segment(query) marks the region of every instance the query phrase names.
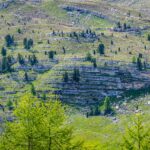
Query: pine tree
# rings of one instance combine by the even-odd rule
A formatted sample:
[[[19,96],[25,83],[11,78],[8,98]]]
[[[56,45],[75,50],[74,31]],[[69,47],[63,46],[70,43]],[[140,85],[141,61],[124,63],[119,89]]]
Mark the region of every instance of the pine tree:
[[[42,100],[46,101],[47,100],[46,93],[43,93],[42,96]]]
[[[105,48],[104,44],[100,43],[102,44],[99,44],[98,50],[100,54],[100,55],[104,55],[105,53]]]
[[[18,61],[20,65],[26,64],[25,63],[25,61],[22,55],[20,54],[18,54]]]
[[[35,84],[31,84],[31,94],[35,96],[36,95],[36,91],[34,85]]]
[[[5,36],[5,38],[6,46],[9,47],[14,45],[14,37],[8,34],[8,35]]]
[[[92,61],[92,57],[91,53],[87,53],[86,57],[86,61]]]
[[[13,102],[10,100],[8,100],[7,105],[8,109],[11,110],[13,109]]]
[[[92,59],[94,69],[95,68],[97,68],[97,64],[96,59],[95,57],[94,59]]]
[[[150,145],[149,138],[150,134],[149,130],[147,130],[146,126],[145,128],[143,124],[141,115],[138,114],[136,117],[136,118],[133,122],[132,126],[128,128],[126,135],[124,137],[124,142],[122,146],[125,150],[146,150],[150,149]]]
[[[7,55],[7,51],[6,48],[2,47],[2,48],[1,52],[2,56],[6,56]]]
[[[31,66],[36,65],[38,62],[37,58],[33,53],[33,55],[28,57],[28,61],[30,62]]]
[[[114,43],[112,39],[111,41],[111,45],[115,44]]]
[[[28,49],[28,42],[27,38],[24,38],[23,43],[25,49]]]
[[[105,114],[109,114],[113,111],[112,110],[110,102],[110,98],[108,97],[106,97],[104,101],[104,114],[107,115]]]
[[[27,72],[26,71],[24,75],[24,79],[27,83],[29,80],[29,78]]]
[[[2,57],[2,72],[6,72],[8,68],[7,57]]]
[[[124,30],[128,29],[127,28],[127,24],[125,22],[123,26]]]
[[[33,39],[29,39],[29,40],[26,38],[25,37],[23,41],[24,47],[24,48],[28,50],[32,48],[30,47],[33,47],[34,41],[33,43]]]
[[[34,44],[33,39],[29,39],[28,42],[28,49],[31,49],[29,48],[33,47]]]
[[[49,58],[52,59],[54,58],[54,51],[51,51],[47,54],[49,54]]]
[[[68,73],[66,70],[65,73],[63,75],[63,80],[64,82],[68,82],[69,78]]]
[[[64,54],[66,54],[66,49],[63,47],[62,49]]]
[[[20,35],[22,32],[20,28],[19,27],[17,31]]]
[[[132,61],[132,63],[136,63],[136,58],[137,57],[133,56]]]
[[[137,66],[139,71],[142,71],[142,67],[143,69],[141,58],[138,57],[137,60]]]
[[[145,61],[144,60],[143,66],[144,70],[147,70],[147,66]]]
[[[150,41],[150,34],[148,34],[148,38],[147,36],[148,41]]]
[[[117,28],[121,28],[121,23],[119,21],[117,24]]]
[[[73,135],[72,129],[67,125],[66,124],[66,119],[64,109],[60,103],[60,102],[56,101],[54,102],[49,100],[49,101],[45,103],[45,102],[39,100],[31,95],[27,93],[26,95],[22,97],[13,113],[13,115],[16,119],[12,122],[5,125],[6,127],[4,132],[0,136],[0,149],[5,150],[83,150],[82,143],[83,142],[71,142],[74,140]]]
[[[73,79],[75,82],[79,82],[80,80],[80,74],[79,69],[76,69],[75,67],[73,74]]]

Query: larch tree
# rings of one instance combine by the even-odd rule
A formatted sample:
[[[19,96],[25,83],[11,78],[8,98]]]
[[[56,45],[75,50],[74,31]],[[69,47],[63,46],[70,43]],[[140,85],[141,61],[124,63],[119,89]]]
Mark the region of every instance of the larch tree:
[[[123,150],[149,150],[150,148],[150,129],[145,126],[142,120],[142,116],[138,114],[130,127],[128,127],[126,135],[124,137],[124,142],[122,146],[123,148]]]
[[[19,101],[13,114],[15,116],[15,120],[12,122],[6,124],[6,127],[3,133],[0,137],[0,149],[7,150],[62,150],[83,150],[82,143],[83,142],[75,142],[74,138],[73,137],[73,131],[71,127],[67,124],[67,121],[65,115],[64,109],[60,102],[58,101],[42,101],[30,94],[26,94],[26,95],[22,97],[20,101]]]

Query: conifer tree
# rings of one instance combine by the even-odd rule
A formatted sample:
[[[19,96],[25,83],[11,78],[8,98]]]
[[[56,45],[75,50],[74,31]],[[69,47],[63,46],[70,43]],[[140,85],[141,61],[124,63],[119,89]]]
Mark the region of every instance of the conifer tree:
[[[6,46],[9,47],[14,45],[14,37],[9,34],[5,36],[5,38]]]
[[[76,69],[75,67],[73,74],[73,79],[75,82],[79,82],[80,80],[80,74],[79,69]]]
[[[98,50],[100,54],[100,55],[104,55],[105,53],[105,48],[104,44],[100,43],[102,44],[99,44]]]
[[[31,84],[31,94],[35,96],[36,95],[36,91],[34,85],[35,84]]]
[[[105,114],[109,114],[113,111],[112,110],[110,102],[110,98],[108,97],[106,97],[104,101],[104,114],[107,115]]]
[[[46,101],[47,100],[46,93],[43,93],[42,96],[42,100]]]
[[[149,33],[147,37],[148,41],[150,41],[150,35]]]
[[[22,55],[20,54],[18,54],[18,61],[20,65],[22,65],[26,62],[25,61]]]
[[[66,70],[65,73],[63,75],[63,80],[64,82],[68,82],[69,78],[68,73]]]
[[[66,120],[64,109],[60,103],[61,102],[55,101],[56,102],[50,101],[44,102],[40,100],[39,100],[32,95],[28,93],[24,96],[23,96],[16,107],[15,111],[13,113],[16,119],[12,122],[5,125],[6,127],[2,134],[0,136],[0,149],[3,150],[83,150],[82,143],[83,142],[73,142],[73,134],[72,130],[69,126],[65,124]]]
[[[137,60],[137,66],[139,71],[142,71],[142,67],[143,69],[141,58],[138,57]]]
[[[122,144],[123,149],[128,150],[146,150],[150,149],[150,143],[149,139],[150,135],[150,130],[145,127],[147,126],[144,126],[142,120],[142,116],[140,114],[136,114],[138,115],[136,116],[134,121],[133,122],[131,127],[128,127],[126,135],[124,137],[124,141],[123,146]]]
[[[26,71],[24,75],[24,79],[27,83],[29,80],[29,78],[27,72]]]
[[[54,58],[54,51],[51,51],[47,54],[49,54],[49,58],[52,59]]]
[[[1,52],[2,56],[6,56],[7,55],[7,51],[5,47],[2,47],[2,48]]]
[[[8,66],[7,57],[2,57],[2,67],[1,67],[3,72],[6,72],[8,68]]]

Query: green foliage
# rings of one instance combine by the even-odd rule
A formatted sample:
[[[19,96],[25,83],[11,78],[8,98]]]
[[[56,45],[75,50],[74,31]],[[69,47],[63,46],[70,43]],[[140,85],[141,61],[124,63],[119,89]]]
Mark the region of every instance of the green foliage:
[[[132,63],[136,63],[136,57],[134,55],[132,58]]]
[[[0,139],[0,149],[7,150],[43,150],[77,150],[82,150],[82,143],[80,142],[73,142],[73,137],[72,130],[69,126],[65,125],[65,123],[66,119],[64,114],[64,110],[60,103],[61,102],[55,101],[56,102],[49,101],[45,103],[41,101],[29,94],[26,94],[26,95],[22,97],[19,103],[14,112],[14,116],[16,116],[16,120],[13,121],[15,122],[7,123],[5,130],[1,136]]]
[[[104,55],[105,53],[105,46],[102,42],[101,44],[99,44],[98,50],[100,54],[100,55]]]
[[[131,128],[130,126],[127,131],[126,136],[124,136],[124,138],[123,149],[128,150],[146,150],[150,149],[150,138],[149,140],[150,134],[150,129],[145,127],[143,124],[142,119],[142,117],[138,115],[135,119],[132,125],[131,124]]]
[[[32,48],[34,43],[33,40],[34,39],[30,39],[24,38],[23,42],[24,46],[24,48],[28,50]]]
[[[101,114],[100,108],[97,104],[96,106],[92,107],[91,108],[89,115],[92,116],[97,116]]]
[[[105,97],[103,108],[104,115],[106,115],[112,113],[113,111],[111,107],[111,106],[110,98],[109,97]]]
[[[74,67],[73,76],[73,81],[78,82],[80,81],[80,74],[79,69],[75,68]]]
[[[30,62],[31,66],[33,66],[37,64],[38,62],[37,58],[34,54],[28,57],[28,61]]]
[[[20,65],[23,65],[25,62],[24,57],[20,54],[18,54],[18,61]]]
[[[19,27],[17,31],[20,35],[22,32],[20,28]]]
[[[69,78],[68,73],[66,70],[65,73],[63,75],[63,80],[64,82],[68,82]]]
[[[7,72],[11,72],[12,71],[10,61],[10,57],[3,56],[2,59],[2,65],[1,63],[2,67],[1,65],[2,71],[3,73]]]
[[[5,36],[5,38],[6,46],[9,47],[14,45],[14,36],[12,36],[9,34]]]
[[[85,60],[90,62],[93,63],[93,67],[96,68],[97,67],[96,58],[93,58],[91,54],[92,53],[87,53]]]
[[[10,99],[7,103],[7,106],[9,110],[12,110],[13,108],[13,103]]]
[[[117,24],[117,28],[121,28],[121,23],[119,21]]]
[[[150,35],[149,33],[147,37],[148,41],[150,41]]]
[[[64,54],[66,54],[66,50],[64,46],[62,49]]]
[[[1,52],[2,56],[6,56],[7,55],[7,51],[5,47],[2,47],[2,48]]]
[[[139,71],[142,71],[143,66],[142,63],[141,58],[139,56],[137,59],[137,66]]]
[[[36,91],[34,85],[35,84],[31,84],[31,94],[35,96],[36,95]]]
[[[92,67],[97,68],[97,63],[95,58],[92,59],[93,65],[94,66]]]
[[[3,57],[2,60],[2,70],[3,72],[7,71],[7,57]]]
[[[29,80],[29,78],[27,72],[26,71],[24,75],[24,79],[27,83]]]
[[[89,53],[87,53],[86,57],[86,61],[92,61],[92,55]]]
[[[50,51],[48,54],[49,58],[51,59],[55,58],[54,57],[55,52],[54,51]]]
[[[42,96],[42,100],[46,101],[47,100],[46,93],[43,93]]]

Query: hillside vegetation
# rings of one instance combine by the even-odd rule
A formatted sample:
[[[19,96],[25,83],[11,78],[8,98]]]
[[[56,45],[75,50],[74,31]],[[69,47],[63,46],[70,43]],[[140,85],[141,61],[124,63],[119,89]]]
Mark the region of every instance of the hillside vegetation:
[[[149,130],[150,98],[150,24],[150,2],[146,0],[69,0],[2,0],[0,2],[0,131],[2,140],[0,149],[14,149],[18,150],[25,149],[32,150],[45,149],[49,148],[48,143],[44,143],[52,136],[46,134],[47,130],[52,128],[54,139],[51,150],[63,150],[81,149],[98,150],[102,149],[111,150],[126,149],[149,150]],[[34,122],[30,122],[33,126],[30,131],[34,133],[31,142],[24,140],[31,135],[28,133],[28,126],[23,125],[25,120],[35,118]],[[46,112],[46,108],[49,103],[55,108],[54,112]],[[59,116],[56,110],[60,109],[63,119],[55,122]],[[26,112],[31,109],[31,118],[26,117]],[[48,124],[49,118],[52,114],[52,124]],[[45,124],[38,125],[44,118]],[[55,100],[60,100],[61,103],[55,104]],[[61,134],[55,142],[57,133]],[[138,136],[139,125],[142,129]],[[35,140],[34,145],[29,144]],[[32,104],[27,100],[32,99]],[[25,112],[25,117],[20,114]],[[36,110],[34,105],[37,101]],[[124,130],[129,126],[129,130]],[[21,143],[25,146],[23,149]],[[130,135],[135,132],[134,136]]]

